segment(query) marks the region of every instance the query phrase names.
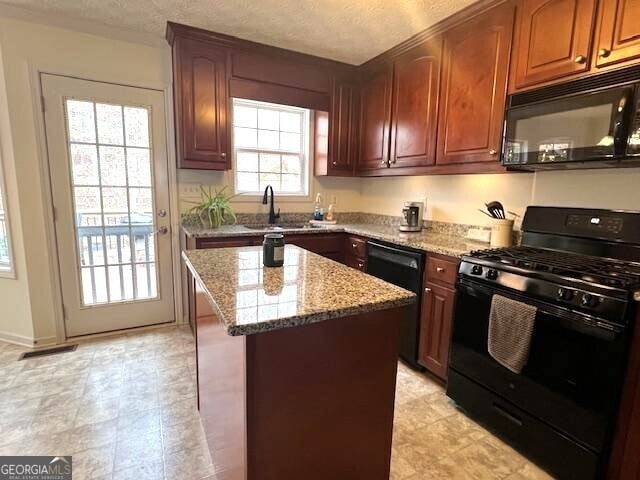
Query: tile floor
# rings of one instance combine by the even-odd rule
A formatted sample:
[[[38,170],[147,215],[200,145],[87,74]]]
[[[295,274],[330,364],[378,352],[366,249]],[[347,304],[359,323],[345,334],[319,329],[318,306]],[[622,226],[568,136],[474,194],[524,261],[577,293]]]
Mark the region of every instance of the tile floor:
[[[101,338],[81,343],[75,352],[20,361],[15,360],[24,349],[0,342],[0,455],[73,455],[74,480],[215,479],[215,463],[209,457],[195,403],[195,364],[193,339],[188,328],[167,327],[162,329]],[[401,365],[398,374],[397,401],[391,479],[396,480],[441,479],[500,479],[517,480],[550,478],[521,456],[460,413],[445,397],[439,385]]]

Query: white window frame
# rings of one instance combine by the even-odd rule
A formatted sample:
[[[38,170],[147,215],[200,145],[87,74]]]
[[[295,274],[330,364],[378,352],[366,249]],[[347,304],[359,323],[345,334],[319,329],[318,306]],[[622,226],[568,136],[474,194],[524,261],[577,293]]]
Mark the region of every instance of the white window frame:
[[[0,200],[3,210],[0,216],[0,220],[4,226],[0,227],[5,229],[8,254],[8,260],[9,264],[7,268],[4,265],[0,266],[0,278],[15,278],[15,261],[13,256],[13,252],[11,234],[11,228],[9,219],[6,186],[4,174],[4,168],[2,156],[0,154]]]
[[[234,105],[246,106],[256,108],[262,107],[285,112],[302,113],[302,150],[303,160],[301,166],[301,181],[304,187],[304,192],[274,192],[280,197],[284,197],[289,201],[301,200],[306,201],[312,197],[310,176],[311,164],[311,139],[312,135],[311,128],[311,110],[299,107],[285,105],[253,100],[238,98],[232,98],[231,119],[232,117],[231,128],[233,165],[232,180],[234,193],[239,195],[235,200],[255,201],[263,196],[263,191],[256,192],[239,190],[237,184],[237,151],[253,152],[260,153],[272,153],[279,154],[296,152],[285,152],[278,150],[271,150],[255,148],[240,147],[236,150],[234,136],[235,126],[233,120]]]

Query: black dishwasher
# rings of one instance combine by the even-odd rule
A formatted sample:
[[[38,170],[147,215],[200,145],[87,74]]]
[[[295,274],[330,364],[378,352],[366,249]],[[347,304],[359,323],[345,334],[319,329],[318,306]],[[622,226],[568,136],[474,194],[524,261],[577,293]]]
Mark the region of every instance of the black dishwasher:
[[[418,353],[420,318],[420,303],[422,288],[424,261],[424,254],[417,251],[399,248],[381,243],[369,241],[367,245],[367,273],[393,284],[414,292],[418,298],[409,308],[406,317],[402,321],[402,327],[400,351],[400,357],[416,369],[424,370],[418,363]]]

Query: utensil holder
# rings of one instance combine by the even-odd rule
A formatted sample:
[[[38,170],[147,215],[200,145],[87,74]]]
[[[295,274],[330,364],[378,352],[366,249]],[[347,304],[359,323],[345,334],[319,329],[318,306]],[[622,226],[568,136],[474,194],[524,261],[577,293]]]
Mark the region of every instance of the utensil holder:
[[[514,223],[513,219],[493,219],[491,223],[491,236],[490,245],[493,247],[508,247],[512,245],[513,231],[513,227]]]

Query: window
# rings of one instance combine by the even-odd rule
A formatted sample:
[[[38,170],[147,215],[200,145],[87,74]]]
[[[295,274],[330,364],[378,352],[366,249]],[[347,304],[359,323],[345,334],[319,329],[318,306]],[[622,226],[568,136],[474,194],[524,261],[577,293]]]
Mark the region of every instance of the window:
[[[240,99],[233,99],[233,142],[235,169],[235,191],[239,193],[262,194],[267,185],[271,185],[276,193],[287,195],[308,196],[309,146],[309,110],[301,108]]]
[[[5,275],[10,275],[13,273],[12,266],[12,260],[9,233],[8,223],[5,210],[6,206],[6,201],[4,189],[4,182],[2,169],[2,165],[0,165],[0,276]]]

